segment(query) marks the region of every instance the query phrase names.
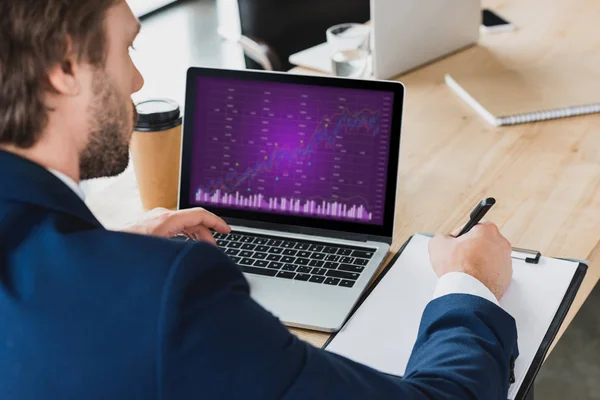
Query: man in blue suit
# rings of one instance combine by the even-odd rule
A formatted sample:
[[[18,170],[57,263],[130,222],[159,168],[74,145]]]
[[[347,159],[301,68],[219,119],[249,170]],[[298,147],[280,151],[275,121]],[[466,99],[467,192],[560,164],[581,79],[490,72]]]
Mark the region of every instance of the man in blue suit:
[[[510,246],[492,223],[481,224],[460,239],[442,235],[431,241],[431,259],[440,278],[435,297],[424,312],[418,337],[404,379],[393,378],[300,341],[250,298],[247,282],[234,264],[211,243],[210,228],[225,234],[230,230],[223,220],[201,209],[173,212],[161,210],[123,232],[106,231],[87,208],[77,182],[82,179],[119,174],[128,165],[128,145],[136,115],[129,97],[143,86],[143,80],[129,57],[129,49],[140,27],[124,0],[1,0],[0,5],[0,263],[0,397],[4,399],[366,399],[472,399],[505,400],[517,350],[515,321],[497,305],[511,281]],[[198,241],[182,243],[165,239],[180,232]]]

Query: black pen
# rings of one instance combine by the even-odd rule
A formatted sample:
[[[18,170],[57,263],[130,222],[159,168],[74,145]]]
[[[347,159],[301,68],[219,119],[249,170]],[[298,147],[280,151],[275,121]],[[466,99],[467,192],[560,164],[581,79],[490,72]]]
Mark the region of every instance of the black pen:
[[[472,228],[476,226],[487,213],[496,202],[495,198],[486,198],[479,203],[471,213],[469,221],[467,223],[456,237],[459,237],[469,232]]]

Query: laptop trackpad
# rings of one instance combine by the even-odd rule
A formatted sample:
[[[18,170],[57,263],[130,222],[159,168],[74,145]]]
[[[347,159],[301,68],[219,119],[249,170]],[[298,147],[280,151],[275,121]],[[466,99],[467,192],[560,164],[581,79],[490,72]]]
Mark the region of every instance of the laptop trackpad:
[[[245,275],[250,285],[251,297],[283,322],[290,325],[328,331],[334,331],[340,328],[361,292],[354,289],[278,278],[262,277],[246,274]]]

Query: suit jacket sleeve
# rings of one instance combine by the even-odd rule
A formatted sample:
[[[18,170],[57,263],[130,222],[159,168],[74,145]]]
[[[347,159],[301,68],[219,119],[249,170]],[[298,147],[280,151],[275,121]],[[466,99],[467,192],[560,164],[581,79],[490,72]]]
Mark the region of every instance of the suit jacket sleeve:
[[[516,329],[514,320],[500,308],[486,300],[467,295],[450,295],[431,302],[425,310],[418,338],[404,379],[390,377],[367,367],[311,346],[292,335],[279,321],[250,298],[248,284],[239,270],[225,255],[208,244],[194,244],[187,247],[176,259],[164,288],[158,326],[157,360],[156,367],[158,397],[164,399],[288,399],[293,400],[342,398],[346,400],[359,399],[431,400],[472,399],[506,400],[509,380],[509,359],[516,350]]]

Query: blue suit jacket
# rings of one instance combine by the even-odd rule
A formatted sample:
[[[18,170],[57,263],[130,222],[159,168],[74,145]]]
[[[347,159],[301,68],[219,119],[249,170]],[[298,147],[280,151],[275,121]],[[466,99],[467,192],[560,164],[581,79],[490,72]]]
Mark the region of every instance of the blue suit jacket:
[[[453,295],[431,302],[424,314],[419,336],[404,379],[395,379],[333,354],[315,348],[295,338],[280,322],[251,299],[247,283],[240,271],[219,250],[208,244],[193,244],[107,231],[73,192],[44,168],[4,152],[0,152],[0,392],[2,400],[53,399],[291,399],[404,399],[468,399],[505,400],[509,384],[509,360],[516,351],[515,320],[492,303],[469,295]]]

